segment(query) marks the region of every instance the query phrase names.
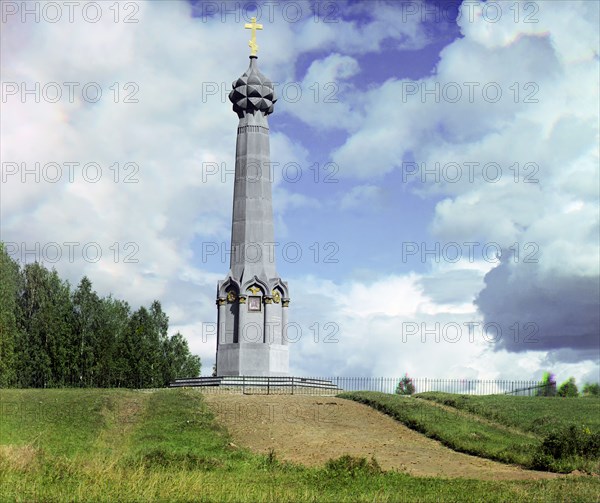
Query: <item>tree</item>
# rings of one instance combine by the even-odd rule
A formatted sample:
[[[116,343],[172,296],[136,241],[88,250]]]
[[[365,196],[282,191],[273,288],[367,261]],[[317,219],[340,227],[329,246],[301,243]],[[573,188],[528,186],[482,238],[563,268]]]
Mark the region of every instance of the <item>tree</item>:
[[[596,397],[600,396],[600,384],[598,383],[586,383],[583,387],[583,388],[582,392],[583,396],[596,396]]]
[[[569,377],[566,381],[561,384],[557,392],[557,396],[564,397],[578,397],[578,389],[576,385],[574,377]]]
[[[123,346],[125,334],[127,329],[130,316],[130,307],[126,302],[109,297],[101,298],[100,305],[99,322],[97,335],[98,349],[99,353],[96,357],[95,375],[97,376],[96,385],[102,387],[123,386],[124,377],[126,370],[125,361],[119,349]]]
[[[97,364],[97,360],[103,349],[99,339],[99,324],[101,316],[101,302],[96,293],[92,289],[91,281],[84,275],[72,297],[74,316],[74,341],[77,347],[73,360],[74,379],[73,384],[77,383],[81,386],[96,386],[95,379],[95,372]]]
[[[162,387],[177,377],[194,377],[200,374],[201,363],[199,357],[191,354],[187,342],[180,333],[168,338],[168,317],[163,311],[159,301],[154,301],[149,309],[142,307],[132,314],[128,303],[111,297],[100,298],[87,277],[83,277],[73,292],[69,283],[62,280],[54,269],[50,271],[37,262],[20,267],[7,253],[4,244],[0,242],[0,386],[41,387],[74,386]]]
[[[51,371],[50,378],[46,385],[50,387],[61,387],[71,384],[72,368],[73,357],[75,353],[75,347],[73,335],[73,309],[69,282],[61,279],[54,268],[49,274],[48,290],[47,295],[48,303],[42,311],[45,327],[46,345]]]
[[[153,335],[152,337],[153,323],[150,314],[145,307],[141,307],[130,316],[121,351],[123,355],[125,366],[125,379],[124,386],[131,388],[139,388],[150,387],[152,384],[152,366],[157,358],[153,354],[156,349],[152,343]]]
[[[406,373],[399,382],[396,389],[396,394],[403,395],[412,395],[415,391],[415,387],[413,383],[411,377],[410,379]]]
[[[148,335],[149,337],[148,344],[151,360],[150,366],[151,378],[151,386],[156,387],[165,385],[164,376],[165,362],[167,358],[166,349],[169,340],[168,333],[169,320],[167,315],[163,312],[161,304],[158,300],[154,300],[150,308],[149,312],[152,324]]]
[[[545,371],[540,386],[537,391],[537,396],[542,396],[551,397],[556,395],[556,381],[554,376],[551,372]]]
[[[165,356],[164,369],[165,367],[164,380],[164,384],[167,385],[174,379],[188,377],[196,377],[200,375],[201,365],[200,358],[190,353],[187,340],[178,332],[166,342]]]
[[[15,367],[16,363],[15,346],[18,338],[17,315],[17,302],[20,286],[19,264],[7,254],[4,244],[0,242],[0,387],[6,387],[14,384],[16,376]]]
[[[36,262],[25,266],[21,272],[23,289],[18,302],[18,310],[19,340],[17,346],[18,363],[17,368],[19,384],[26,387],[48,387],[63,386],[71,383],[70,374],[73,348],[72,337],[73,316],[69,284],[61,280],[55,270],[49,271],[42,265]]]

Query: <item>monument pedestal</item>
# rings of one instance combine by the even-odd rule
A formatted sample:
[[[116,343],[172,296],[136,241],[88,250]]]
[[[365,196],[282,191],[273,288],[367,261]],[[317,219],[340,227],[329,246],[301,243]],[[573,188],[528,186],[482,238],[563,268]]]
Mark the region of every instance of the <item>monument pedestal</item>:
[[[276,344],[252,343],[245,343],[243,344],[224,344],[219,346],[217,353],[217,367],[219,376],[289,376],[289,354],[287,345]]]

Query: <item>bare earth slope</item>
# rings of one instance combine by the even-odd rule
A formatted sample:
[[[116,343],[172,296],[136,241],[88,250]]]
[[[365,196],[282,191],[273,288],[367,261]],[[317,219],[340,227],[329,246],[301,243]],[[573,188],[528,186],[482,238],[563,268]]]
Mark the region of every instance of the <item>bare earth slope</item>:
[[[460,477],[493,480],[553,478],[559,476],[552,473],[531,471],[481,458],[456,452],[408,428],[391,418],[365,405],[351,401],[332,397],[306,396],[206,394],[205,398],[220,423],[227,427],[236,444],[264,454],[273,449],[278,459],[299,463],[311,466],[322,465],[330,458],[336,458],[346,454],[369,458],[374,457],[383,469],[403,471],[415,476]]]

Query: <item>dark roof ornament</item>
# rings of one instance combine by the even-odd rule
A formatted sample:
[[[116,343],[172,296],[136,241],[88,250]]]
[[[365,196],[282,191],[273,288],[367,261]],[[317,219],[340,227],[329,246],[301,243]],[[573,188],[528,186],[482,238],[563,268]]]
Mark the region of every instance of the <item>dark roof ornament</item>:
[[[271,81],[258,70],[257,59],[258,44],[256,42],[256,30],[263,30],[263,25],[255,23],[257,18],[253,17],[250,23],[245,24],[245,29],[252,29],[252,37],[249,43],[251,49],[250,64],[247,70],[242,76],[232,83],[232,90],[229,95],[229,99],[233,104],[233,109],[237,114],[240,119],[247,113],[251,113],[260,112],[266,116],[274,112],[274,104],[277,100],[274,87]]]

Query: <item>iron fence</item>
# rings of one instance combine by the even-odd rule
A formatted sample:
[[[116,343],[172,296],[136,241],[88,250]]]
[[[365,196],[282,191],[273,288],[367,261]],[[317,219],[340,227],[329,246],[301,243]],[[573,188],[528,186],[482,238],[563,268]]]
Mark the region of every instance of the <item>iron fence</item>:
[[[399,392],[398,387],[403,378],[383,377],[277,377],[255,376],[222,376],[218,377],[203,377],[175,380],[170,387],[200,387],[204,392],[255,394],[299,394],[332,395],[346,391],[374,391],[392,394]],[[412,388],[402,394],[410,394],[436,391],[456,394],[477,395],[509,394],[519,396],[551,395],[552,390],[546,389],[549,385],[540,381],[528,380],[498,380],[431,378],[409,378]]]

